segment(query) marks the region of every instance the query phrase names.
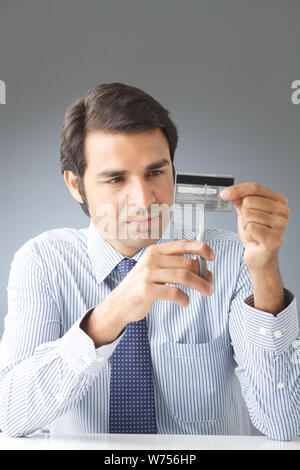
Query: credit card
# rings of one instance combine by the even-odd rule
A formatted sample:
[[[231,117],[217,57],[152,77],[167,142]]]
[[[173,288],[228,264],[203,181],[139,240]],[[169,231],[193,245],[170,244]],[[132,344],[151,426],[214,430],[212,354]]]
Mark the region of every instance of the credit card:
[[[228,212],[233,210],[232,201],[225,201],[221,199],[220,192],[226,187],[234,185],[234,177],[230,175],[202,174],[176,172],[175,183],[174,206],[186,210],[192,209],[193,213],[193,222],[198,214],[199,218],[199,224],[197,228],[197,232],[196,239],[204,242],[204,217],[205,211]],[[205,278],[205,260],[199,256],[200,265],[199,269],[201,277]]]
[[[226,187],[234,184],[234,177],[226,175],[211,175],[191,173],[185,173],[177,172],[175,180],[175,194],[174,203],[179,205],[190,204],[204,204],[205,211],[232,211],[232,201],[225,201],[220,198],[220,192]]]

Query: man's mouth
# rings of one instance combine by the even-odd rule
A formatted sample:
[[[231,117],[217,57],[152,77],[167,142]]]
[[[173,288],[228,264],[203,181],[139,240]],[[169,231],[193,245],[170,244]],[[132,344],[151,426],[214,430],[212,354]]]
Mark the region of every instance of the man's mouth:
[[[152,220],[150,219],[154,217],[147,217],[149,218],[137,219],[128,220],[127,223],[136,222],[136,223],[145,222],[150,220]]]
[[[158,214],[157,216],[152,217],[140,219],[134,219],[127,221],[128,222],[126,223],[135,228],[139,228],[139,232],[141,232],[148,231],[153,223],[157,222],[159,218]]]

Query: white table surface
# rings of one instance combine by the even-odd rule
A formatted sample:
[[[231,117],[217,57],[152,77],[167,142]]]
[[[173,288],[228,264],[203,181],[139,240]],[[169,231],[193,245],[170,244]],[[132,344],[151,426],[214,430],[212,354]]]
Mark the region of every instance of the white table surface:
[[[286,450],[300,450],[300,436],[292,441],[283,442],[270,439],[264,436],[231,436],[185,435],[160,435],[99,434],[60,435],[56,435],[45,433],[35,433],[29,436],[18,438],[11,438],[0,432],[0,450],[33,450],[53,450],[58,449],[73,450],[129,450],[196,450]]]

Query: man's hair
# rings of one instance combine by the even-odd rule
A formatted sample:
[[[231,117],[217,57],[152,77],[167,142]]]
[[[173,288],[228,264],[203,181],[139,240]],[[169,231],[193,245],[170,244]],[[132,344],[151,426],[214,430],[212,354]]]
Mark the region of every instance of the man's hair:
[[[133,133],[159,127],[166,137],[169,145],[170,156],[173,168],[173,179],[175,174],[173,162],[178,140],[177,128],[170,118],[169,113],[158,101],[142,90],[135,87],[119,83],[111,83],[109,84],[102,84],[90,91],[85,96],[69,106],[66,112],[62,127],[60,152],[61,172],[72,171],[77,178],[78,189],[84,202],[81,206],[86,215],[90,216],[83,183],[83,178],[86,167],[86,162],[84,152],[84,139],[88,134],[98,130],[110,133]]]

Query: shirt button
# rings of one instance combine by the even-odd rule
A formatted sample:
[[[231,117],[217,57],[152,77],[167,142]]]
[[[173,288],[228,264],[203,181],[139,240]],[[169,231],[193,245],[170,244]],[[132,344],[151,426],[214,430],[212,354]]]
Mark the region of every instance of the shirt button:
[[[282,336],[282,332],[280,330],[276,330],[274,333],[274,337],[277,339],[281,337]]]
[[[98,363],[99,362],[101,362],[99,363],[104,362],[105,358],[106,357],[100,356],[96,359]]]
[[[59,403],[63,402],[64,399],[62,395],[58,394],[57,396],[56,394],[56,399]]]
[[[260,327],[259,331],[261,335],[265,335],[264,336],[268,333],[267,332],[266,328],[262,327]]]
[[[280,381],[277,385],[278,390],[279,389],[283,389],[284,388],[284,384],[281,382]]]

